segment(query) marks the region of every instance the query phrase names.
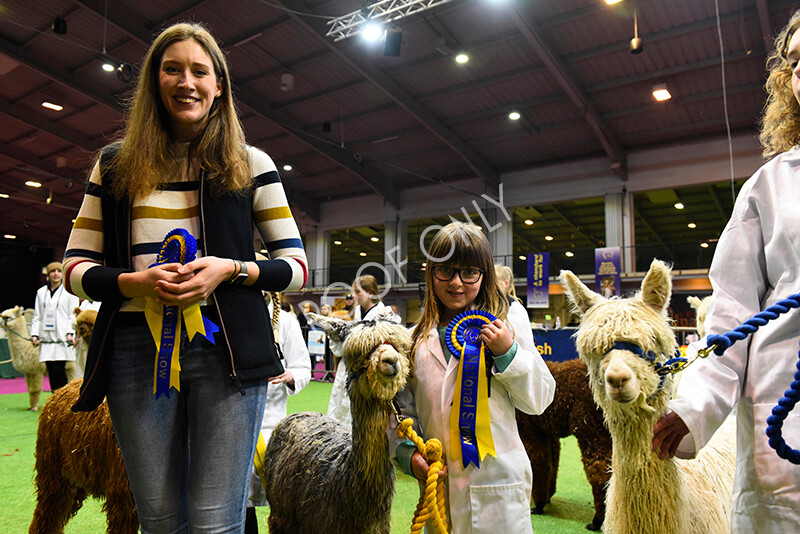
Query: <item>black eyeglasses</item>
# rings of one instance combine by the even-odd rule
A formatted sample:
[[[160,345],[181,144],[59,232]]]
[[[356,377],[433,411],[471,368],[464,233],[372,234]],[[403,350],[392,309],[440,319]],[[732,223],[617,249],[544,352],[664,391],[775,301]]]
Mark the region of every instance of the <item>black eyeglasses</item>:
[[[438,280],[445,282],[451,281],[457,272],[462,283],[469,284],[473,284],[478,282],[485,271],[473,267],[457,268],[446,265],[434,265],[432,269],[433,276]]]

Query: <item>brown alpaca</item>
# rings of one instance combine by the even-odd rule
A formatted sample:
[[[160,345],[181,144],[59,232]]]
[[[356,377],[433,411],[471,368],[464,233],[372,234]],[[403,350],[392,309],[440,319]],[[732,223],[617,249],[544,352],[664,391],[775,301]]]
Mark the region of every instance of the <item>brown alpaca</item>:
[[[75,343],[76,357],[76,365],[78,372],[81,377],[84,375],[87,355],[88,355],[88,349],[97,315],[98,311],[91,309],[83,310],[77,306],[74,310],[76,316],[74,326],[76,339]]]
[[[581,359],[562,362],[546,362],[556,382],[556,388],[553,403],[540,415],[530,415],[517,411],[516,416],[520,436],[530,459],[533,473],[533,488],[532,497],[535,504],[532,513],[541,514],[555,492],[560,452],[560,439],[573,434],[577,439],[586,476],[592,488],[595,512],[592,522],[585,526],[590,530],[599,530],[604,521],[606,488],[611,475],[611,463],[612,445],[611,437],[603,421],[603,414],[592,398],[586,365]]]
[[[35,457],[37,503],[29,534],[62,534],[66,524],[78,511],[87,495],[106,500],[101,509],[107,514],[107,534],[136,534],[139,523],[127,476],[113,430],[107,406],[105,402],[92,412],[72,412],[71,407],[77,400],[82,381],[78,379],[59,389],[45,402],[39,420]]]

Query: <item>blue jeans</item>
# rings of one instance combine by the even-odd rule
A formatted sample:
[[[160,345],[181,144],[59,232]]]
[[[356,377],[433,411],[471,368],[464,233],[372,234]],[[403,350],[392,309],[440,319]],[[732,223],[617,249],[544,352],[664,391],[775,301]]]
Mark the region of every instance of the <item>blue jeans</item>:
[[[229,359],[221,336],[217,337],[218,344],[213,346],[199,334],[190,343],[184,331],[180,351],[180,392],[171,389],[169,398],[162,394],[156,401],[153,391],[154,366],[156,349],[142,313],[121,313],[113,338],[114,346],[107,402],[135,500],[142,533],[241,533],[244,527],[245,509],[252,461],[265,404],[267,379],[246,383],[244,397],[231,380]]]

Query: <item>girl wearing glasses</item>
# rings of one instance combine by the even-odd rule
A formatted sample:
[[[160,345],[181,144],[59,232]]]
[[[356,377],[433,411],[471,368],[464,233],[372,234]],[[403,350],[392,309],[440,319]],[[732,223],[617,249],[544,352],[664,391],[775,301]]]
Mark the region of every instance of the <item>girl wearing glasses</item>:
[[[439,438],[446,456],[451,452],[450,419],[461,357],[450,353],[444,340],[444,332],[450,320],[465,310],[484,310],[499,319],[481,328],[481,340],[491,352],[487,364],[491,369],[488,403],[490,428],[496,456],[489,454],[480,460],[480,468],[471,463],[465,468],[461,459],[445,458],[447,518],[449,531],[455,533],[532,533],[529,508],[532,480],[530,463],[518,433],[515,418],[515,408],[530,414],[541,414],[554,398],[555,382],[534,345],[515,336],[505,322],[509,304],[498,288],[491,249],[487,239],[476,226],[455,222],[441,229],[434,237],[429,251],[430,267],[425,273],[427,289],[422,317],[413,330],[415,375],[397,399],[402,413],[414,419],[424,439]],[[409,441],[397,444],[396,458],[403,469],[424,484],[430,467]]]

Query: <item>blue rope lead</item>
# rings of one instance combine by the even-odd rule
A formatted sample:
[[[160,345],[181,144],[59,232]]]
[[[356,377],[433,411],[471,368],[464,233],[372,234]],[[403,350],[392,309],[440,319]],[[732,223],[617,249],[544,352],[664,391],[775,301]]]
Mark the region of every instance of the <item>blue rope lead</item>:
[[[783,396],[772,410],[772,414],[767,420],[766,434],[769,439],[769,444],[776,452],[778,456],[796,465],[800,464],[800,451],[788,446],[782,436],[782,425],[788,414],[793,409],[800,398],[800,350],[798,356],[797,370],[789,389],[785,391]],[[714,353],[718,356],[722,355],[731,345],[753,333],[770,321],[787,312],[791,309],[800,307],[800,293],[792,295],[759,313],[735,329],[723,335],[710,335],[707,339],[708,347],[715,346]]]

